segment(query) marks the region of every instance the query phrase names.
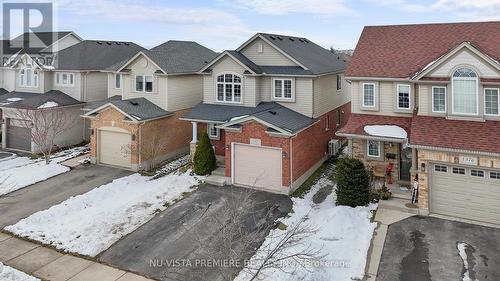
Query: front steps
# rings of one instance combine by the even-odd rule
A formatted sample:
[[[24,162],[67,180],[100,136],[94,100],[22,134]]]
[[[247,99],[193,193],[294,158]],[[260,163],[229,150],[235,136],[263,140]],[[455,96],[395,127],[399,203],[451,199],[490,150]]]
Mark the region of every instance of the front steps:
[[[414,205],[410,203],[410,200],[398,198],[397,198],[392,197],[394,198],[392,198],[388,200],[380,200],[379,203],[378,208],[381,209],[385,209],[397,211],[412,214],[419,214],[419,209]]]
[[[219,186],[223,186],[231,184],[231,182],[230,178],[225,176],[225,167],[220,167],[220,166],[215,170],[213,171],[211,175],[207,176],[205,182],[212,185]]]

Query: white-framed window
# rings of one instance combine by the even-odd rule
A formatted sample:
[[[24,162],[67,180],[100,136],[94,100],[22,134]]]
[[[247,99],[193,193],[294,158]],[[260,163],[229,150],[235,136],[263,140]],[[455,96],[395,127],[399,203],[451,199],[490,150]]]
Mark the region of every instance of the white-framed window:
[[[411,105],[410,98],[411,100],[410,93],[410,89],[411,89],[410,85],[400,84],[398,84],[396,88],[397,88],[397,108],[400,109],[411,109]]]
[[[459,68],[453,73],[452,82],[453,114],[478,115],[478,77],[476,73],[471,69],[467,68]]]
[[[151,75],[136,75],[135,78],[135,88],[136,92],[151,93],[153,92],[153,76]]]
[[[222,102],[226,102],[241,103],[242,93],[242,77],[235,74],[225,73],[226,74],[221,74],[217,76],[216,89],[216,97],[217,101]]]
[[[31,64],[26,64],[20,71],[20,85],[24,87],[38,87],[39,79],[39,70],[33,68]]]
[[[363,86],[362,93],[362,102],[364,107],[375,107],[375,84],[373,83],[363,83],[362,88]]]
[[[342,76],[339,74],[337,74],[336,77],[336,83],[337,83],[336,87],[337,91],[342,89]]]
[[[447,171],[447,166],[440,165],[436,165],[434,166],[435,168],[434,170],[438,172],[442,172],[446,173]]]
[[[500,180],[500,172],[495,172],[491,171],[490,174],[490,178],[492,179],[496,179]]]
[[[122,87],[122,74],[116,73],[115,76],[115,88],[117,89],[121,89]]]
[[[57,72],[55,76],[55,83],[57,86],[70,87],[74,86],[75,84],[75,82],[74,73],[62,72]]]
[[[465,175],[465,168],[455,167],[452,168],[452,173],[455,174],[461,175]]]
[[[372,157],[380,157],[381,152],[380,149],[380,141],[368,140],[367,143],[367,156]]]
[[[440,86],[433,86],[432,89],[432,112],[445,113],[446,111],[446,87]]]
[[[471,169],[471,176],[478,177],[484,177],[484,171],[482,170]]]
[[[294,98],[294,91],[293,80],[291,79],[280,79],[276,78],[274,79],[273,80],[273,97],[274,99],[283,100],[293,100]]]
[[[500,115],[499,108],[500,99],[498,98],[500,97],[499,92],[499,88],[485,88],[484,91],[485,95],[484,99],[485,103],[485,115],[491,115],[496,116]]]
[[[209,123],[207,127],[208,134],[210,138],[215,139],[219,139],[220,135],[220,129],[216,127],[216,124],[214,123]]]

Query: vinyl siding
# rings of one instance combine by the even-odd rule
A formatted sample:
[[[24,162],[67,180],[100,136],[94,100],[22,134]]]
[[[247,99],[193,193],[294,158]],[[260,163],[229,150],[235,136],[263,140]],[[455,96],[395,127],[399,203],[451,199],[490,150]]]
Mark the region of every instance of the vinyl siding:
[[[82,101],[82,92],[83,84],[84,82],[82,77],[82,73],[78,73],[74,72],[74,86],[60,86],[56,85],[55,81],[56,73],[54,72],[55,73],[51,73],[51,82],[53,86],[52,87],[53,90],[58,90],[80,101]]]
[[[407,117],[412,115],[412,111],[410,110],[403,112],[397,108],[396,103],[397,100],[396,89],[397,84],[409,84],[407,83],[384,81],[353,81],[351,86],[352,100],[352,112],[355,113],[379,115],[396,116]],[[364,83],[375,83],[375,108],[362,107],[362,89]],[[410,83],[411,91],[411,108],[414,108],[415,96],[415,87]]]
[[[172,112],[193,107],[197,104],[202,101],[202,87],[203,79],[201,75],[183,75],[181,76],[169,76],[167,86],[168,84],[167,103],[167,110]]]
[[[107,74],[99,72],[92,72],[85,75],[86,81],[84,88],[85,89],[85,93],[83,97],[85,102],[89,102],[106,99],[107,95],[107,84],[108,86],[107,78]]]
[[[72,34],[70,35],[65,37],[61,40],[57,41],[56,43],[44,50],[45,51],[56,52],[69,47],[78,43],[82,41],[80,40],[73,35]]]
[[[455,69],[460,66],[473,66],[474,69],[479,72],[478,75],[482,77],[496,77],[500,76],[500,71],[493,68],[490,64],[467,49],[464,49],[453,56],[444,62],[431,72],[428,76],[446,77],[450,77]]]
[[[16,71],[12,69],[3,69],[3,88],[10,92],[11,91],[15,90],[16,78]]]
[[[116,89],[115,86],[115,74],[113,73],[108,73],[108,94],[107,96],[108,98],[116,95],[120,95],[121,97],[123,90],[123,80],[127,78],[129,76],[123,75],[122,78],[122,88],[120,89]]]
[[[258,65],[284,66],[296,66],[297,64],[288,58],[275,48],[260,38],[256,38],[254,41],[249,44],[243,49],[241,51],[245,56]],[[261,53],[258,52],[259,44],[262,44],[263,48],[263,52]]]
[[[339,90],[337,90],[337,82],[336,75],[327,75],[319,77],[313,80],[314,82],[313,86],[314,92],[314,115],[313,117],[317,118],[330,111],[344,104],[349,102],[351,99],[350,94],[350,85],[342,78],[342,88]]]
[[[313,78],[299,78],[294,78],[295,82],[295,102],[277,102],[280,104],[293,110],[305,115],[309,117],[313,116]],[[261,101],[272,101],[272,77],[260,77],[260,92]]]

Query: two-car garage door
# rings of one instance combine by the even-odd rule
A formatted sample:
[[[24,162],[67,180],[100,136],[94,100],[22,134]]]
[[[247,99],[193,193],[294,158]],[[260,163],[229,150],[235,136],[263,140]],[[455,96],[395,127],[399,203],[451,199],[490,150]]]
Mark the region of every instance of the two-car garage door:
[[[267,147],[242,144],[236,144],[235,142],[233,149],[233,184],[238,185],[263,189],[279,193],[283,192],[282,183],[282,154],[281,149]]]
[[[124,130],[122,131],[118,129],[108,130],[100,129],[98,135],[98,143],[99,159],[99,163],[116,166],[127,168],[131,168],[131,134]]]
[[[433,164],[432,171],[430,189],[430,212],[432,213],[455,217],[496,224],[500,224],[500,171],[487,170],[483,169],[449,165]]]

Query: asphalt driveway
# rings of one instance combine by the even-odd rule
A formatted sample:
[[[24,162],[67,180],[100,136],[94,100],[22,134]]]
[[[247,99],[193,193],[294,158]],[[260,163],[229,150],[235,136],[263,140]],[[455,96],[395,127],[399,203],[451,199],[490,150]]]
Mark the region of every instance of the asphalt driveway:
[[[219,216],[222,212],[227,213],[228,207],[233,208],[247,190],[242,188],[230,187],[217,187],[209,185],[203,185],[190,196],[170,207],[101,254],[98,260],[116,267],[135,272],[148,277],[163,280],[207,280],[216,281],[222,278],[217,270],[210,266],[197,265],[197,260],[218,259],[223,259],[224,255],[214,256],[222,243],[228,241],[223,236],[221,229],[210,219]],[[252,208],[244,209],[245,214],[229,222],[243,226],[245,235],[256,235],[258,242],[252,249],[239,249],[237,244],[233,249],[240,254],[239,259],[244,260],[250,258],[253,254],[254,249],[262,243],[267,235],[257,225],[266,224],[273,224],[277,218],[285,216],[292,209],[292,203],[288,196],[260,192],[256,192],[251,195]],[[240,270],[230,266],[224,269],[226,273],[236,273]],[[270,213],[269,219],[263,219],[264,215]],[[200,243],[201,237],[205,243]]]
[[[6,226],[13,224],[26,217],[36,212],[47,209],[73,196],[82,194],[87,192],[98,186],[108,183],[117,178],[131,174],[132,172],[109,167],[93,165],[80,165],[70,171],[2,196],[0,198],[0,230]]]
[[[436,281],[479,280],[483,281],[494,280],[500,280],[500,229],[492,228],[429,217],[421,217],[415,216],[393,224],[389,225],[377,277],[377,281]]]

